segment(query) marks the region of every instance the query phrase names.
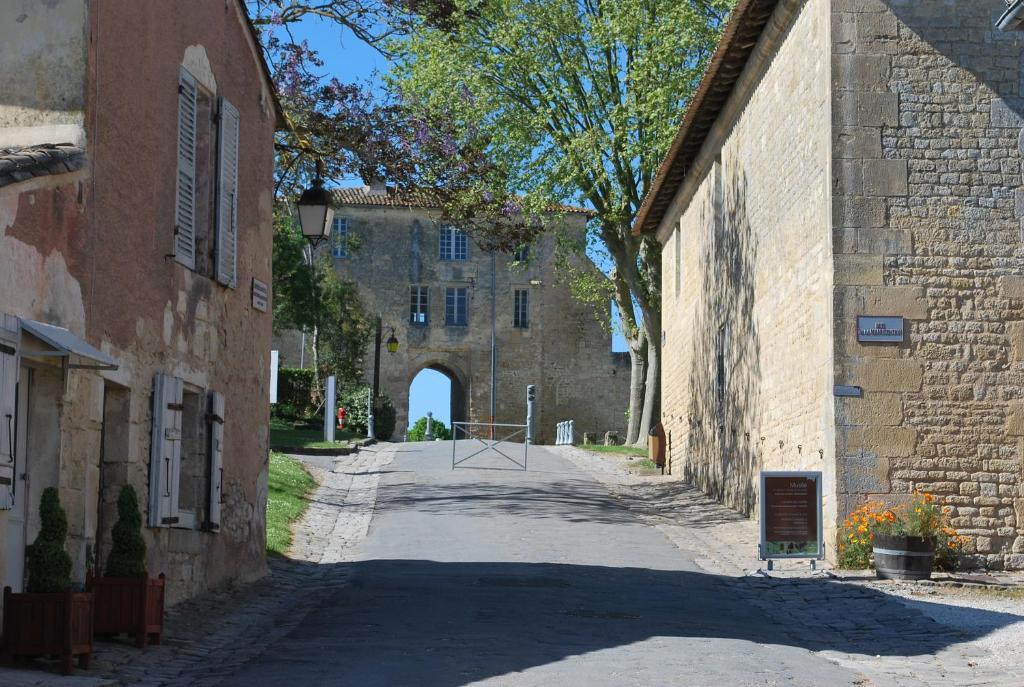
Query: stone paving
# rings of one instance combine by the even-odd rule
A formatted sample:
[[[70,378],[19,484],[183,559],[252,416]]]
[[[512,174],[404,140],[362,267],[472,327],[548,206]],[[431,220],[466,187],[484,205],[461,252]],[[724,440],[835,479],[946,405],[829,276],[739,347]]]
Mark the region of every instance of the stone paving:
[[[0,684],[4,687],[103,687],[107,685],[137,685],[141,687],[204,687],[219,684],[277,639],[291,631],[333,591],[347,583],[347,569],[342,565],[347,551],[365,535],[371,516],[381,469],[391,461],[394,449],[384,443],[338,459],[301,457],[320,482],[309,510],[296,531],[290,560],[269,559],[271,574],[259,582],[240,588],[220,590],[179,604],[168,612],[163,644],[140,651],[124,643],[98,641],[92,668],[65,678],[36,670],[0,669]]]
[[[1004,605],[963,607],[940,597],[903,600],[870,581],[841,582],[792,563],[766,577],[757,572],[755,525],[677,480],[631,476],[612,460],[569,447],[531,449],[530,472],[510,470],[503,463],[478,459],[468,469],[450,469],[450,444],[380,445],[348,457],[303,459],[322,483],[296,533],[291,560],[271,560],[271,576],[255,584],[189,601],[170,611],[165,645],[141,651],[108,642],[100,644],[94,667],[70,679],[22,671],[18,682],[0,669],[3,687],[133,685],[178,686],[314,684],[361,685],[724,685],[1024,685],[1021,647],[1004,647],[1007,632],[1024,632],[1024,614]]]
[[[857,577],[844,584],[829,583],[828,565],[819,563],[819,573],[812,572],[807,563],[784,562],[768,576],[762,574],[763,563],[756,559],[758,532],[755,522],[721,506],[688,484],[669,478],[651,479],[629,475],[617,462],[572,446],[554,449],[600,481],[626,508],[657,528],[682,550],[690,553],[701,569],[734,576],[733,591],[773,616],[788,615],[784,630],[795,640],[840,665],[863,672],[872,685],[1024,685],[1024,602],[1010,600],[999,604],[949,602],[936,590],[916,585],[874,581],[873,577]],[[1002,633],[999,643],[984,640],[993,633]],[[1002,580],[1020,581],[1020,576],[1002,575]],[[884,605],[879,603],[879,594],[887,594]]]

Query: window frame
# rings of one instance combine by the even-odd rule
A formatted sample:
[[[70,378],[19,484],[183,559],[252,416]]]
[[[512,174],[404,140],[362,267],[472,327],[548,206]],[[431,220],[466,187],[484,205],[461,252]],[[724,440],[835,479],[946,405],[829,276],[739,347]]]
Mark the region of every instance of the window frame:
[[[446,287],[445,296],[445,325],[449,327],[469,327],[469,316],[468,303],[469,299],[468,288],[464,287]],[[459,305],[461,300],[462,307],[461,312],[462,316],[461,320],[458,316],[460,312]]]
[[[463,262],[468,261],[468,236],[463,232],[457,228],[449,225],[442,225],[439,232],[439,260],[445,262]]]
[[[429,287],[422,285],[411,285],[410,290],[410,324],[414,326],[421,327],[429,326],[430,322],[429,311]]]
[[[349,236],[349,230],[347,218],[335,216],[332,221],[330,244],[331,258],[338,260],[347,259],[349,246],[348,242]],[[344,237],[342,240],[338,237]]]
[[[513,327],[517,329],[529,329],[529,289],[514,289],[514,295],[513,318]]]

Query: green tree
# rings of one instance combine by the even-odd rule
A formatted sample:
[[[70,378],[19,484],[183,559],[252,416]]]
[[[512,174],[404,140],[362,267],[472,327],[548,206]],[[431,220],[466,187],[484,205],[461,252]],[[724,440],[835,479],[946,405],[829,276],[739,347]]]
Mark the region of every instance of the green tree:
[[[69,588],[71,583],[70,577],[72,565],[71,558],[65,548],[68,527],[66,514],[60,503],[57,488],[49,487],[42,491],[40,507],[41,528],[34,543],[27,548],[28,577],[27,592],[32,593],[45,593],[62,592]]]
[[[409,429],[407,433],[407,441],[422,441],[426,440],[427,417],[420,417]],[[432,434],[435,439],[447,440],[452,438],[450,432],[443,422],[433,418],[432,425]]]
[[[314,368],[317,376],[317,389],[322,388],[321,380],[328,375],[336,375],[339,386],[354,384],[361,378],[364,355],[371,336],[371,324],[363,309],[356,285],[339,279],[327,252],[308,252],[308,246],[294,220],[282,210],[275,217],[273,256],[274,271],[273,280],[273,320],[275,332],[291,329],[303,331],[311,336]]]
[[[120,492],[117,505],[119,518],[112,530],[112,548],[107,562],[106,575],[113,577],[136,577],[146,575],[145,560],[146,546],[141,532],[142,522],[136,493],[132,485],[124,485]]]
[[[492,161],[500,161],[502,175],[512,191],[524,194],[526,207],[541,209],[558,202],[583,202],[596,212],[588,242],[603,249],[614,266],[607,275],[595,267],[569,268],[575,294],[606,309],[610,298],[618,307],[632,362],[628,442],[643,441],[658,415],[661,316],[659,244],[650,236],[632,236],[632,223],[705,68],[733,0],[552,0],[546,3],[529,0],[456,0],[451,19],[454,29],[422,23],[409,39],[393,46],[399,57],[391,78],[409,108],[424,121],[436,121],[440,113],[458,130],[472,131]]]

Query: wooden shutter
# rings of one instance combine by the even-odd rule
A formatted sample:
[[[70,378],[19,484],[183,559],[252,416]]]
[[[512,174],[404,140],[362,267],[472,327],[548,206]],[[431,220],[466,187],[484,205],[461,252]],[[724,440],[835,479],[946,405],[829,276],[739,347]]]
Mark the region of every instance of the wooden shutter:
[[[180,476],[183,402],[183,383],[181,379],[157,373],[154,380],[152,433],[149,484],[149,525],[153,527],[169,526],[177,523],[179,518],[178,511]]]
[[[193,76],[183,67],[180,71],[178,91],[177,186],[175,220],[175,260],[190,269],[195,269],[196,183],[197,98],[197,85]]]
[[[19,367],[17,351],[17,341],[13,336],[9,337],[1,336],[4,332],[0,328],[0,510],[8,510],[13,507],[16,475],[15,440],[15,430],[17,422],[16,411],[16,395]],[[3,321],[15,319],[5,316],[0,316],[0,325],[9,323]]]
[[[239,141],[240,118],[238,110],[224,97],[220,98],[218,133],[217,228],[216,251],[216,277],[218,282],[232,288],[237,287],[237,208]]]
[[[216,392],[210,392],[210,462],[210,472],[209,519],[206,529],[219,530],[221,515],[223,472],[223,447],[225,400],[223,394]]]

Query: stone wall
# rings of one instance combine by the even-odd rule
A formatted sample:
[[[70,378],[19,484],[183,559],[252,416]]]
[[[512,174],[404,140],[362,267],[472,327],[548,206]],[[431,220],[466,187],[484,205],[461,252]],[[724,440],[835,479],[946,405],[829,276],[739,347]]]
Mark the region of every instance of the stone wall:
[[[707,492],[745,514],[755,512],[758,472],[762,469],[824,470],[826,521],[834,520],[831,312],[831,243],[828,237],[830,134],[827,62],[829,21],[829,1],[780,2],[734,91],[658,230],[664,243],[662,288],[666,342],[663,402],[665,426],[671,434],[673,468]]]
[[[491,257],[470,242],[467,261],[439,261],[439,226],[432,211],[419,208],[346,205],[336,209],[336,216],[347,219],[350,249],[348,258],[333,260],[340,277],[356,283],[368,313],[382,316],[385,340],[393,327],[401,345],[394,355],[383,349],[381,363],[381,390],[393,400],[397,408],[396,440],[400,440],[411,419],[408,415],[409,387],[415,376],[426,367],[440,371],[453,378],[453,398],[462,408],[453,408],[453,419],[486,422],[490,415]],[[526,412],[526,386],[537,385],[536,434],[538,443],[552,442],[556,422],[573,418],[580,432],[624,431],[628,401],[629,359],[611,352],[611,334],[600,324],[592,309],[573,300],[555,264],[555,231],[581,232],[585,216],[569,215],[530,248],[530,261],[526,267],[512,265],[509,255],[495,256],[496,284],[497,398],[495,422],[524,423]],[[462,327],[444,325],[445,287],[467,287],[469,302],[469,326]],[[410,324],[410,286],[423,285],[429,288],[429,322],[427,326]],[[513,328],[514,289],[529,291],[529,328]],[[373,350],[368,351],[366,362],[367,381],[372,380]]]
[[[75,581],[83,584],[86,568],[101,569],[108,554],[118,492],[123,484],[134,484],[145,517],[149,479],[153,382],[157,372],[180,377],[193,392],[219,391],[225,395],[222,513],[219,533],[196,526],[144,528],[149,572],[167,574],[169,604],[231,581],[252,579],[266,573],[264,532],[268,444],[268,374],[271,315],[252,308],[251,279],[271,282],[273,137],[275,118],[271,96],[240,6],[233,0],[199,0],[140,8],[128,0],[91,3],[82,33],[90,38],[78,72],[84,79],[87,167],[79,172],[30,180],[0,188],[0,312],[65,327],[119,361],[117,371],[59,370],[25,354],[21,359],[33,368],[27,492],[30,496],[27,539],[30,543],[39,529],[35,513],[43,487],[58,486],[67,512]],[[240,111],[238,288],[228,288],[173,261],[178,74],[183,62],[198,73],[214,94],[226,96]],[[43,348],[23,338],[24,350]],[[0,531],[7,527],[0,512]]]
[[[1024,501],[1021,489],[1024,419],[1024,296],[1021,187],[1022,41],[1013,34],[1002,35],[992,27],[1004,4],[988,0],[834,0],[832,15],[833,127],[836,383],[862,386],[863,398],[836,399],[837,455],[842,512],[871,497],[899,501],[916,489],[931,491],[953,510],[953,525],[970,537],[974,562],[994,567],[1024,567]],[[860,345],[855,338],[856,315],[904,315],[907,335],[903,345]]]

